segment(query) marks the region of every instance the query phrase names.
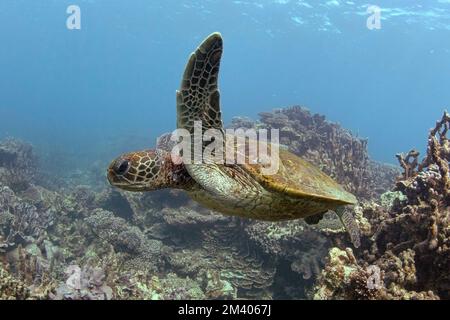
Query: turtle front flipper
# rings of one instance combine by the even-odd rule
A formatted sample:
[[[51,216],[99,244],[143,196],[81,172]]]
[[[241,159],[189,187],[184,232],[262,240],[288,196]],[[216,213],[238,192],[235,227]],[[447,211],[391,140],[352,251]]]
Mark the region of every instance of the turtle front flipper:
[[[223,125],[221,117],[220,102],[220,94],[218,88],[218,78],[221,58],[223,50],[223,42],[220,33],[213,33],[206,39],[190,57],[185,70],[179,91],[177,91],[177,127],[180,129],[187,129],[192,135],[194,132],[194,122],[201,121],[204,133],[207,129],[214,129],[223,130]]]
[[[195,177],[195,179],[203,188],[205,190],[212,194],[217,198],[232,205],[242,202],[244,199],[250,201],[259,195],[262,189],[254,180],[253,178],[242,170],[242,168],[236,165],[230,165],[230,166],[205,163],[203,164],[194,164],[188,165],[190,174]]]
[[[360,239],[360,231],[357,223],[355,218],[350,211],[345,209],[345,207],[340,207],[335,210],[335,211],[351,238],[351,241],[355,247],[355,248],[359,248],[361,244]]]

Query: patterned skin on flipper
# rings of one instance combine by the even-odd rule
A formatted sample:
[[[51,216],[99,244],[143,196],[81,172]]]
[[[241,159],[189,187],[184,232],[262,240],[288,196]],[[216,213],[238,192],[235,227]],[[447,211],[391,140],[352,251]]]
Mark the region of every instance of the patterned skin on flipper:
[[[202,121],[203,129],[205,130],[213,128],[219,130],[223,130],[223,125],[221,117],[220,102],[220,94],[218,88],[218,78],[220,67],[220,63],[223,50],[223,42],[220,33],[212,33],[191,56],[185,70],[180,89],[177,93],[177,127],[186,129],[193,134],[194,121]]]
[[[361,244],[360,234],[360,230],[356,220],[351,212],[344,207],[340,207],[335,211],[345,228],[350,236],[351,241],[355,247],[355,248],[359,248]]]

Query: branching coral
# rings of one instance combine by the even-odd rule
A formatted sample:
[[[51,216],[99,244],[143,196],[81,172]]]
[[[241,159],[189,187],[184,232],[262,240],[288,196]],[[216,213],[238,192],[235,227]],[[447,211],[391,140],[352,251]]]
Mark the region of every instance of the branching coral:
[[[442,177],[441,182],[441,186],[445,199],[449,204],[450,200],[450,177],[449,172],[450,150],[450,142],[447,136],[450,128],[450,113],[445,112],[441,120],[437,122],[436,127],[430,131],[427,153],[427,155],[420,168],[424,168],[433,164],[437,165],[440,173]]]
[[[406,180],[412,177],[416,174],[417,174],[417,168],[419,163],[418,161],[420,154],[417,150],[411,150],[405,155],[402,153],[397,154],[396,156],[400,164],[404,171],[403,172],[402,179]]]
[[[445,111],[441,120],[437,121],[436,125],[430,132],[428,140],[427,154],[421,163],[419,163],[419,152],[412,150],[405,156],[402,154],[396,155],[404,171],[403,177],[399,180],[404,181],[413,178],[420,173],[426,171],[426,169],[436,165],[442,178],[438,179],[441,184],[440,188],[445,198],[448,198],[450,193],[450,177],[449,172],[450,150],[450,145],[449,138],[447,137],[450,127],[450,114]]]
[[[420,164],[418,152],[410,152],[407,156],[401,155],[397,156],[404,170],[404,174],[397,182],[395,189],[396,193],[387,195],[381,198],[393,198],[382,207],[372,203],[363,204],[363,214],[369,221],[372,227],[365,235],[363,242],[363,248],[353,264],[362,266],[375,265],[384,275],[382,284],[383,294],[377,298],[398,299],[431,299],[441,298],[448,299],[450,295],[450,235],[450,211],[448,163],[450,159],[448,150],[449,146],[448,133],[450,116],[445,112],[442,120],[438,121],[435,128],[431,130],[428,142],[427,156]],[[341,292],[332,297],[350,297],[358,290],[350,286],[337,286]],[[332,275],[325,275],[319,285],[319,290],[325,286],[326,278]]]

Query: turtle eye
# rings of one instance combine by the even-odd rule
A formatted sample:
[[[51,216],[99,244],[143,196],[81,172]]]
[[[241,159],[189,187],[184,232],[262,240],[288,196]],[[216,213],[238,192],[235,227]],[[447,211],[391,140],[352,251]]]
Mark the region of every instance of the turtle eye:
[[[116,174],[121,175],[126,174],[129,169],[129,161],[125,160],[123,160],[116,164],[115,170]]]

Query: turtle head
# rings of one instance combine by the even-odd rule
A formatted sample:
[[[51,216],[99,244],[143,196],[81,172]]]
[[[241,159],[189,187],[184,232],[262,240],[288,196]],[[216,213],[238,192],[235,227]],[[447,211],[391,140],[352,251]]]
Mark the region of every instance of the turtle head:
[[[110,184],[116,187],[129,191],[150,191],[167,188],[184,188],[189,176],[183,165],[173,163],[170,152],[159,149],[154,150],[148,150],[130,153],[122,155],[113,161],[108,168],[107,175]]]

